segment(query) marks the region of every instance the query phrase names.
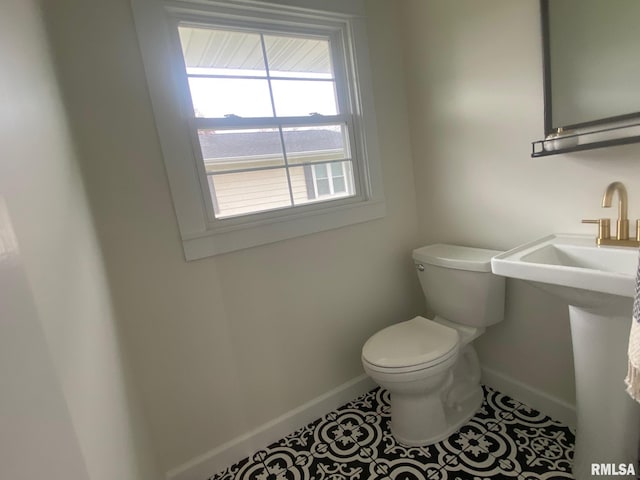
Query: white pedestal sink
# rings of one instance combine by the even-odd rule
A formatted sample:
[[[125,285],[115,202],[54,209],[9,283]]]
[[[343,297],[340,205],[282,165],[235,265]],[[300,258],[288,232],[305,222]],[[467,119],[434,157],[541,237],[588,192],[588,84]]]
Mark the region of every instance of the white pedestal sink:
[[[632,464],[638,474],[638,452],[640,445],[640,406],[626,394],[624,380],[627,370],[627,347],[631,322],[638,249],[623,247],[597,247],[593,237],[567,234],[549,236],[498,255],[492,261],[492,271],[498,275],[530,281],[544,290],[565,300],[569,305],[576,383],[576,409],[577,417],[576,440],[573,474],[577,480],[591,479],[591,463],[625,465]],[[637,478],[618,475],[614,478]]]

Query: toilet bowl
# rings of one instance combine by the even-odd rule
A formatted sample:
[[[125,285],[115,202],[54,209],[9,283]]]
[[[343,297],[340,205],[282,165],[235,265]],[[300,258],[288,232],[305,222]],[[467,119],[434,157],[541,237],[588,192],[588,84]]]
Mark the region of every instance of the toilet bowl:
[[[362,361],[365,371],[376,383],[390,392],[391,404],[391,431],[397,441],[410,446],[432,444],[444,439],[475,414],[482,402],[482,391],[480,385],[480,363],[471,342],[484,332],[486,326],[503,320],[504,298],[504,278],[490,274],[490,258],[501,252],[439,244],[416,249],[413,254],[421,285],[429,304],[436,314],[432,320],[421,316],[389,326],[368,339],[362,350]]]

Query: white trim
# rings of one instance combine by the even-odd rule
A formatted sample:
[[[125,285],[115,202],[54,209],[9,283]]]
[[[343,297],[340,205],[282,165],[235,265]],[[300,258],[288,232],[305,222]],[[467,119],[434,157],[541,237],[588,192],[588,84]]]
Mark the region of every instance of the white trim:
[[[201,480],[213,475],[275,441],[321,417],[351,400],[373,389],[376,385],[367,375],[363,374],[253,430],[231,440],[167,472],[166,480]],[[575,406],[496,371],[483,366],[482,371],[483,383],[530,406],[575,429]]]
[[[483,383],[525,404],[538,410],[551,418],[571,427],[575,429],[576,423],[576,410],[575,406],[563,400],[523,383],[497,371],[482,366],[482,378]]]
[[[349,205],[343,205],[334,209],[326,209],[297,217],[288,217],[254,225],[237,230],[216,231],[215,235],[207,234],[183,239],[183,245],[186,260],[192,260],[266,244],[332,229],[343,227],[384,217],[385,213],[385,202],[361,202]]]
[[[260,449],[319,418],[355,398],[375,388],[375,383],[367,375],[363,374],[308,402],[263,425],[181,465],[167,472],[166,476],[167,480],[201,480],[209,477],[248,456]]]
[[[289,15],[294,15],[311,20],[318,16],[341,18],[345,17],[363,17],[365,11],[364,0],[279,0],[153,0],[163,4],[169,10],[178,9],[182,11],[194,10],[198,14],[203,11],[213,11],[217,14],[221,13],[230,18],[242,18],[249,11],[269,17],[275,7]]]

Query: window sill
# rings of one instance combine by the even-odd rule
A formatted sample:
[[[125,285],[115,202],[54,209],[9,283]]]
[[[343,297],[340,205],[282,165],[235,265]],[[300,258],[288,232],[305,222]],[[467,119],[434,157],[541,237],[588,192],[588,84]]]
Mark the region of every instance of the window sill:
[[[182,240],[186,260],[190,261],[271,243],[364,222],[384,217],[385,213],[385,201],[370,201],[344,205],[331,209],[324,209],[313,214],[297,217],[288,216],[276,221],[265,224],[248,225],[237,229],[226,231],[209,230],[200,234],[190,235]]]

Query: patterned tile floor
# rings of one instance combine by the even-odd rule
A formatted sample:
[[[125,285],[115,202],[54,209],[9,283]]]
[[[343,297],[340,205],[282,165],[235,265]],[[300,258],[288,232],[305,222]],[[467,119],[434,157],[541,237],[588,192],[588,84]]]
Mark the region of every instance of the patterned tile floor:
[[[571,479],[571,467],[573,456],[574,434],[571,429],[527,406],[488,387],[483,387],[485,396],[482,407],[472,419],[446,440],[427,447],[407,447],[397,443],[390,433],[389,424],[390,417],[388,392],[378,388],[358,398],[212,477],[208,480],[475,480],[516,479],[520,480]]]

